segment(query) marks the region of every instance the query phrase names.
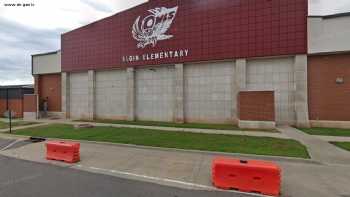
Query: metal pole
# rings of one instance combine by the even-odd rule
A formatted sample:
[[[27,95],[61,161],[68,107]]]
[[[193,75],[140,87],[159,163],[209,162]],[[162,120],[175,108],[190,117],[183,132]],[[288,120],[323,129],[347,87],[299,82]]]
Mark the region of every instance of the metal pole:
[[[6,90],[6,109],[8,112],[9,106],[9,102],[8,99],[9,101],[8,89],[7,87]]]
[[[12,132],[12,112],[13,111],[9,110],[9,123],[10,135]]]
[[[10,109],[9,108],[9,90],[10,89],[6,88],[6,109],[8,113],[9,117],[9,127],[10,131],[8,132],[12,133],[12,113]]]

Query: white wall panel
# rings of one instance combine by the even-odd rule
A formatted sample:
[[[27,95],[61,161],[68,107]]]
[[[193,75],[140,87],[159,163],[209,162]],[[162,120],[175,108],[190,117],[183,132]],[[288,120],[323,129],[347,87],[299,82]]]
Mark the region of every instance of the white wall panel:
[[[294,124],[296,118],[295,109],[295,101],[294,97],[295,93],[294,70],[294,58],[277,58],[275,59],[263,59],[251,60],[247,62],[247,89],[260,91],[261,90],[271,90],[275,91],[275,101],[276,119],[277,123],[282,124],[287,123]]]
[[[151,68],[137,69],[136,72],[136,118],[139,120],[164,121],[174,121],[174,81],[175,75],[174,70],[174,66],[161,66],[163,67]]]
[[[126,119],[127,115],[127,104],[126,100],[127,96],[126,77],[126,70],[110,70],[108,71],[100,71],[96,72],[96,96],[95,94],[96,102],[95,106],[96,112],[96,118],[105,119]]]
[[[70,117],[73,119],[84,119],[89,117],[88,114],[88,76],[87,72],[83,72],[85,73],[71,73],[70,76]]]
[[[350,33],[350,16],[343,16],[341,17],[328,18],[316,17],[310,17],[308,20],[308,48],[309,46],[308,52],[312,54],[313,53],[331,52],[344,51],[350,51],[350,41],[349,37]]]
[[[33,65],[32,71],[34,75],[39,74],[45,74],[60,73],[61,71],[61,52],[59,51],[56,53],[52,53],[44,55],[35,55],[32,57]]]
[[[185,89],[184,87],[185,95],[185,120],[188,122],[214,122],[219,123],[232,122],[232,118],[237,115],[232,114],[233,96],[232,97],[234,74],[234,62],[225,62],[223,63],[206,63],[189,65],[185,65],[184,71]]]

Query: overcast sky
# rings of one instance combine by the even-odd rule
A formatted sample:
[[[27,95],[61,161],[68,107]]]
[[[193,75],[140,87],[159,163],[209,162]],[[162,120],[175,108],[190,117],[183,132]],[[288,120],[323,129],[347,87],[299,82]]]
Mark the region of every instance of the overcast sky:
[[[0,85],[21,84],[34,83],[31,74],[31,54],[53,51],[60,49],[60,34],[124,10],[146,1],[147,0],[0,0]],[[309,15],[323,15],[350,11],[350,0],[309,0],[310,4],[309,9]],[[5,7],[4,3],[33,3],[34,7]]]

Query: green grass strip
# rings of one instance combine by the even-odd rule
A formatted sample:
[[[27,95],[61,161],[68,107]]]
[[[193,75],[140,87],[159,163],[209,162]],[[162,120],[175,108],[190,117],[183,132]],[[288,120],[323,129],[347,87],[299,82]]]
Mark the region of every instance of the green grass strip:
[[[195,123],[177,123],[167,122],[147,121],[136,121],[116,120],[112,120],[100,119],[92,122],[98,123],[119,124],[127,125],[148,126],[168,127],[181,128],[205,129],[222,130],[235,130],[242,131],[240,130],[249,131],[253,131],[255,130],[243,129],[242,129],[233,124],[215,124]],[[279,132],[276,130],[260,130],[258,131],[273,132]],[[80,121],[87,122],[91,122],[93,121],[85,120],[77,120]]]
[[[350,129],[346,129],[328,128],[299,128],[299,130],[300,130],[311,135],[315,135],[330,136],[339,136],[350,137]]]
[[[57,124],[25,129],[15,131],[15,134],[29,136],[53,138],[83,140],[107,142],[139,145],[157,147],[184,149],[222,152],[251,154],[264,155],[309,158],[309,156],[305,146],[294,140],[265,137],[238,136],[228,135],[203,134],[154,130],[129,128],[98,127],[87,129],[86,128],[76,129],[71,125]]]
[[[333,144],[339,147],[340,148],[344,149],[348,151],[350,151],[350,142],[330,142]]]

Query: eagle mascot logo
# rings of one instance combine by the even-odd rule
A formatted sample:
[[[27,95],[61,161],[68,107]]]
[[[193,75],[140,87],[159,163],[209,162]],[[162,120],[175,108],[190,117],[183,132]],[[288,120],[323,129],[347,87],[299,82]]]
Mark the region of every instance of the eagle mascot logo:
[[[166,33],[169,29],[175,18],[179,6],[172,8],[166,8],[164,7],[148,10],[151,14],[145,17],[140,24],[140,20],[141,16],[138,17],[134,23],[132,29],[132,34],[134,39],[138,41],[137,48],[144,48],[148,45],[152,44],[152,47],[155,47],[158,41],[166,40],[172,38],[174,35],[166,35]]]

